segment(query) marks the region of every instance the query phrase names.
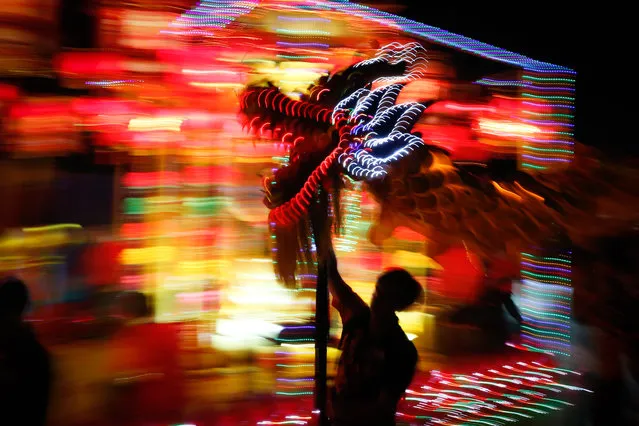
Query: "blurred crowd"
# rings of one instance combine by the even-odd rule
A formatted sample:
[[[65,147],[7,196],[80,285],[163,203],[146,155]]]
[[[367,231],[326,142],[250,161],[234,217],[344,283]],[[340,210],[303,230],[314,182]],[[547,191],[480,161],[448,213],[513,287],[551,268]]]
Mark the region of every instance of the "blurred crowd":
[[[178,331],[173,325],[155,323],[152,318],[152,307],[145,295],[137,292],[119,294],[112,306],[114,316],[118,321],[103,349],[107,352],[105,389],[107,400],[103,417],[110,424],[140,424],[142,419],[153,424],[180,423],[185,401],[185,390],[184,375],[180,359],[180,339]],[[18,278],[5,279],[0,288],[0,318],[2,325],[0,339],[0,370],[2,397],[1,416],[11,424],[45,424],[51,399],[51,391],[57,375],[66,373],[56,369],[49,353],[39,341],[31,324],[25,321],[23,316],[30,303],[28,287]]]

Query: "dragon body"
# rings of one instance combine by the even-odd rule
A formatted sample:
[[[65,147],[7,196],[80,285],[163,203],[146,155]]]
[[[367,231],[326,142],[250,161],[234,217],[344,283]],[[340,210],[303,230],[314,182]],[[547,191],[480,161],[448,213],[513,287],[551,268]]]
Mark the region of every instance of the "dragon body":
[[[518,263],[522,252],[542,247],[548,255],[570,249],[572,258],[573,316],[600,329],[597,356],[605,368],[602,374],[612,380],[621,375],[618,361],[621,353],[627,353],[631,372],[639,378],[639,320],[635,312],[639,291],[636,281],[639,271],[639,173],[633,160],[612,161],[589,147],[575,144],[574,157],[565,167],[542,173],[528,173],[518,168],[516,157],[508,159],[481,155],[481,160],[463,158],[420,130],[444,99],[419,99],[415,102],[401,102],[402,92],[413,81],[419,79],[426,62],[421,47],[392,45],[370,60],[362,62],[328,78],[323,78],[300,100],[290,99],[273,86],[249,87],[243,95],[242,111],[247,128],[260,136],[279,139],[290,147],[289,162],[264,179],[265,204],[270,208],[269,222],[275,235],[274,256],[276,273],[287,286],[296,285],[295,275],[314,268],[312,220],[318,207],[335,217],[335,231],[339,230],[339,193],[343,181],[353,179],[363,181],[365,190],[379,203],[379,214],[369,233],[370,240],[379,246],[399,226],[407,226],[427,238],[429,255],[433,256],[461,243],[486,261],[506,258]]]
[[[242,109],[246,125],[259,135],[277,138],[291,147],[289,163],[264,180],[265,202],[271,211],[269,220],[281,242],[287,233],[290,253],[278,253],[280,276],[289,282],[294,271],[293,260],[286,258],[307,251],[309,230],[305,215],[322,187],[337,201],[340,175],[364,181],[366,189],[380,205],[379,219],[370,230],[370,240],[379,245],[400,225],[409,227],[428,238],[430,253],[438,253],[450,246],[462,243],[481,257],[490,258],[499,255],[516,256],[528,247],[560,242],[587,247],[599,238],[620,234],[632,229],[639,220],[639,178],[632,167],[604,162],[590,149],[578,145],[576,157],[571,165],[555,172],[533,175],[516,169],[516,161],[478,163],[459,161],[445,149],[412,130],[441,100],[428,99],[418,102],[396,103],[405,86],[420,78],[427,62],[423,49],[418,43],[406,46],[394,45],[382,49],[378,55],[329,78],[323,78],[302,100],[292,100],[273,86],[248,88],[242,98]],[[278,244],[278,251],[287,251],[283,244]]]
[[[288,286],[296,285],[295,275],[313,269],[312,228],[307,212],[318,204],[336,217],[334,230],[339,231],[339,194],[344,176],[364,182],[364,188],[380,204],[379,214],[369,233],[370,240],[379,246],[399,226],[409,227],[428,239],[429,255],[433,256],[461,243],[488,263],[497,258],[519,262],[520,253],[534,247],[543,247],[546,251],[571,249],[573,253],[573,282],[577,315],[582,313],[609,330],[638,330],[630,302],[639,298],[635,277],[638,271],[639,175],[635,164],[607,161],[600,153],[576,143],[575,158],[568,166],[551,172],[532,174],[517,169],[517,160],[486,159],[482,162],[466,161],[415,130],[444,101],[431,99],[401,103],[397,102],[407,84],[419,78],[426,61],[419,46],[394,46],[382,50],[377,57],[355,65],[329,78],[324,78],[309,90],[309,95],[299,100],[290,99],[273,86],[247,88],[243,96],[242,111],[246,128],[262,137],[277,138],[290,147],[289,162],[264,179],[265,204],[270,208],[269,220],[274,236],[274,260],[278,276]],[[332,199],[332,209],[326,201]]]

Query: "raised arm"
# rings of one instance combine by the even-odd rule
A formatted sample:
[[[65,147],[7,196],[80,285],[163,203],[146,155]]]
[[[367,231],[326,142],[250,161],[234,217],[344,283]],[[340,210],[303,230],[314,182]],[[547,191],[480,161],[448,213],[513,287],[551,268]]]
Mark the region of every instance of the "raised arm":
[[[345,324],[353,317],[364,312],[367,308],[366,304],[352,289],[344,280],[339,272],[337,265],[337,260],[332,245],[332,241],[328,243],[328,249],[325,258],[320,260],[326,262],[326,267],[328,279],[329,290],[332,297],[332,305],[337,309],[340,314],[343,324]]]
[[[338,270],[337,261],[332,243],[332,225],[330,217],[327,213],[327,199],[320,199],[320,202],[315,205],[310,211],[310,216],[316,248],[317,260],[319,264],[325,266],[327,270],[329,290],[333,299],[332,304],[339,312],[342,319],[342,323],[345,324],[354,316],[367,309],[367,305],[363,301],[342,278]]]

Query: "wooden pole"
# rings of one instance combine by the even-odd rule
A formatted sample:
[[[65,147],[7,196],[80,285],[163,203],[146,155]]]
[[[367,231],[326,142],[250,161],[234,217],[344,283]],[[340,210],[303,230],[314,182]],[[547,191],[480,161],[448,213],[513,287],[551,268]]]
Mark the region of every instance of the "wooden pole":
[[[328,426],[328,419],[326,410],[327,406],[327,348],[329,333],[329,298],[327,269],[325,264],[319,263],[318,268],[316,298],[315,333],[315,409],[319,411],[318,420],[318,426]]]

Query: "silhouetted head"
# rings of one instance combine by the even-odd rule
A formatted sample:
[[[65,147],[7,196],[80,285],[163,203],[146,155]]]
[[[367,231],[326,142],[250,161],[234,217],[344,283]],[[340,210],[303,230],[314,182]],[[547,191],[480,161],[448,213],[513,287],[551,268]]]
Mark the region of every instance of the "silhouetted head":
[[[153,312],[149,298],[144,294],[140,292],[128,292],[120,295],[121,307],[122,311],[125,316],[131,319],[135,319],[146,318],[152,316]]]
[[[374,311],[392,311],[396,312],[405,310],[413,304],[421,299],[423,292],[422,286],[417,281],[408,271],[400,268],[393,268],[385,271],[378,277],[374,294],[371,303],[371,309]]]
[[[15,277],[9,277],[4,279],[0,285],[0,317],[5,318],[20,318],[24,313],[30,303],[29,290],[22,280]]]

